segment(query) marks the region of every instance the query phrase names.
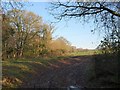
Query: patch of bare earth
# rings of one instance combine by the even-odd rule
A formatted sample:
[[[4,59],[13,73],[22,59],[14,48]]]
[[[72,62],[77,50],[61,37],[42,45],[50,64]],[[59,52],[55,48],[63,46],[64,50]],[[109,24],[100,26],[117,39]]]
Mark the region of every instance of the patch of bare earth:
[[[88,80],[89,82],[90,74],[91,74],[90,71],[93,70],[92,56],[74,56],[76,57],[72,57],[66,58],[62,60],[58,60],[57,62],[53,62],[51,63],[49,62],[48,66],[43,68],[38,66],[39,70],[38,68],[36,75],[35,73],[31,78],[31,80],[26,80],[21,87],[28,88],[56,88],[67,87],[71,85],[77,85],[83,87],[88,87],[89,85]]]

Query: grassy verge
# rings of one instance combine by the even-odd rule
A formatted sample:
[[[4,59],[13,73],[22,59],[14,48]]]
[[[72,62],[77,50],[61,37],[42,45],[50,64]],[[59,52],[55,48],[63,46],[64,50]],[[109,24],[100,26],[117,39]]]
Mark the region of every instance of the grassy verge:
[[[41,68],[42,71],[41,72],[45,69],[47,69],[48,68],[50,63],[54,63],[59,61],[57,60],[61,60],[68,57],[72,56],[76,56],[91,55],[95,54],[95,50],[90,50],[88,51],[84,51],[71,53],[64,56],[56,57],[56,56],[48,58],[34,58],[36,57],[32,58],[32,57],[30,58],[26,57],[28,58],[15,59],[11,59],[4,61],[2,61],[2,66],[3,80],[3,84],[2,82],[3,87],[10,87],[12,88],[19,87],[19,85],[20,85],[24,82],[26,81],[24,80],[30,80],[33,74],[36,74],[39,69],[39,72]]]
[[[31,78],[32,76],[30,75],[35,74],[36,74],[38,69],[41,69],[39,68],[40,66],[42,70],[43,69],[47,68],[50,62],[51,63],[57,62],[57,61],[62,59],[66,57],[67,56],[60,56],[62,57],[58,57],[44,58],[27,58],[15,59],[11,59],[4,61],[2,61],[2,67],[3,79],[2,83],[3,87],[9,87],[13,88],[17,87],[23,83],[25,79],[26,80],[27,80]]]

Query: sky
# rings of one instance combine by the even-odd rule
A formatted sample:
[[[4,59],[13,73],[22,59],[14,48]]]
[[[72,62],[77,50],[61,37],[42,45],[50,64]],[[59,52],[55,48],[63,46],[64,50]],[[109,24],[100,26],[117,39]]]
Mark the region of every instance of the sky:
[[[93,30],[95,26],[94,27],[94,23],[91,22],[87,23],[86,23],[83,25],[84,24],[78,21],[80,20],[72,19],[68,21],[63,20],[58,23],[56,23],[54,24],[56,29],[55,30],[53,34],[53,38],[56,38],[61,36],[65,38],[70,42],[72,46],[76,46],[77,48],[90,49],[94,49],[99,45],[102,38],[102,35],[98,35],[100,34],[97,32],[95,34],[91,33],[91,30]],[[50,14],[47,8],[49,8],[50,5],[49,2],[28,2],[30,3],[25,3],[26,5],[25,9],[28,11],[31,11],[38,15],[42,16],[44,22],[49,23],[55,21],[54,17],[51,15]]]

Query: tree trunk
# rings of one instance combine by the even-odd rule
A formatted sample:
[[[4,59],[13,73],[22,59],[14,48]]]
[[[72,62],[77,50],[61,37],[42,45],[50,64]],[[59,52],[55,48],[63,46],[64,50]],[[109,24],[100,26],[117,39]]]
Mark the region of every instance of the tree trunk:
[[[18,56],[22,57],[23,55],[23,48],[21,48],[20,53],[20,55]]]

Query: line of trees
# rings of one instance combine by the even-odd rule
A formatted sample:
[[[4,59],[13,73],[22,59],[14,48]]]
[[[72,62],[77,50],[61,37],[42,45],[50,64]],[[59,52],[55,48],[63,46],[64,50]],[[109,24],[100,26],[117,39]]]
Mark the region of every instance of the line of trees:
[[[30,57],[31,56],[37,57],[42,56],[62,55],[68,52],[72,51],[72,48],[70,44],[65,38],[61,37],[58,38],[54,40],[53,39],[52,35],[54,31],[54,26],[50,24],[44,23],[41,17],[37,15],[32,12],[26,11],[27,10],[11,9],[13,10],[8,10],[6,14],[2,14],[3,19],[2,20],[2,57],[3,59],[10,58],[17,58],[21,57],[26,56]]]

